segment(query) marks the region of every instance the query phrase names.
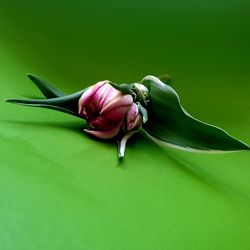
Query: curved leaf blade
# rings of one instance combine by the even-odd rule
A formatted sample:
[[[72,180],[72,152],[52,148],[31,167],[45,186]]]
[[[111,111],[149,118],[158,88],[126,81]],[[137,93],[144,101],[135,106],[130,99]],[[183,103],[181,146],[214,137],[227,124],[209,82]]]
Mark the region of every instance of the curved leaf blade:
[[[66,113],[72,115],[79,117],[80,116],[76,113],[70,110],[59,106],[55,106],[50,104],[51,105],[45,104],[34,104],[36,103],[30,104],[26,103],[13,99],[14,100],[10,99],[7,102],[21,105],[35,107],[45,108],[54,110]]]
[[[125,94],[133,94],[132,87],[132,85],[131,84],[127,84],[123,83],[124,84],[119,84],[119,85],[115,83],[109,82],[109,83],[111,86]]]
[[[148,76],[143,79],[141,83],[148,87],[150,94],[150,102],[148,105],[148,114],[149,118],[147,123],[143,127],[144,129],[151,139],[158,143],[179,148],[186,150],[211,151],[227,151],[250,150],[249,146],[233,137],[223,130],[215,126],[205,123],[194,118],[182,107],[178,96],[174,89],[163,83],[157,78],[152,76]]]
[[[85,90],[80,91],[73,94],[61,96],[61,97],[45,99],[14,99],[16,98],[4,100],[6,101],[6,102],[28,106],[36,107],[40,107],[52,109],[59,111],[61,111],[75,116],[80,117],[78,114],[78,103],[79,99]]]
[[[28,78],[37,86],[46,98],[53,98],[65,96],[66,95],[51,84],[49,83],[45,80],[35,75],[31,74],[27,74]]]

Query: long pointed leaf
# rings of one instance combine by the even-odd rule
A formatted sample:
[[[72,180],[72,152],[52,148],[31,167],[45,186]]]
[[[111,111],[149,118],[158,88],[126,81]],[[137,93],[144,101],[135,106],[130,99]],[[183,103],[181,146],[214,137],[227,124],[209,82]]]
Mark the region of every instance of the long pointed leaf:
[[[141,83],[145,85],[149,90],[150,96],[150,102],[147,109],[149,118],[147,123],[145,123],[144,128],[149,137],[155,141],[155,142],[188,150],[192,149],[195,150],[209,151],[213,150],[218,151],[227,151],[248,150],[249,146],[242,142],[234,138],[220,128],[214,126],[200,121],[194,118],[184,110],[180,103],[179,97],[173,88],[161,82],[158,78],[152,76],[148,76],[143,79]]]
[[[78,101],[82,94],[85,90],[83,90],[73,94],[67,95],[61,97],[46,99],[7,99],[6,102],[23,105],[36,107],[40,107],[58,110],[67,113],[77,116],[79,116],[78,113]]]
[[[65,94],[56,88],[45,80],[35,75],[31,74],[27,74],[27,75],[32,82],[37,86],[46,98],[53,98],[65,96]]]
[[[72,115],[79,117],[79,115],[77,113],[73,112],[70,110],[62,107],[56,106],[49,104],[51,105],[45,104],[32,104],[24,103],[17,100],[19,99],[15,100],[10,99],[6,101],[10,103],[17,104],[27,106],[34,107],[45,108],[54,110],[66,113]]]

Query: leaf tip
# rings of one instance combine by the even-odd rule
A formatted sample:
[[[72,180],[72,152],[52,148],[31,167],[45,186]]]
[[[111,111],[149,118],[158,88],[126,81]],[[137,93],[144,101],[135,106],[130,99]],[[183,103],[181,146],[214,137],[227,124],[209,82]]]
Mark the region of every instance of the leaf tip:
[[[246,147],[242,150],[246,150],[249,151],[250,150],[250,146],[244,143],[242,144]]]
[[[27,73],[26,76],[31,80],[35,79],[36,77],[37,79],[37,76],[31,73]]]
[[[247,150],[246,151],[250,150],[250,146],[244,142],[240,140],[234,138],[234,139],[237,144],[235,146],[235,150],[233,151],[243,151]]]
[[[9,103],[13,103],[13,99],[5,99],[2,101]]]

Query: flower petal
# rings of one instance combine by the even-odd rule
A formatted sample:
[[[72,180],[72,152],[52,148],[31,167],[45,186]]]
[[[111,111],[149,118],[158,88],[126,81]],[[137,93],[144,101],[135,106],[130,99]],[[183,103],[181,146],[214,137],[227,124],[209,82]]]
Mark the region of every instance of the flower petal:
[[[107,81],[101,81],[90,87],[83,93],[79,100],[78,105],[79,114],[81,114],[81,112],[83,108],[83,106],[90,102],[91,100],[91,99],[96,92],[105,84],[106,84]]]
[[[130,108],[132,106],[128,105],[130,106],[125,106],[117,107],[112,110],[111,110],[108,112],[106,112],[100,115],[103,117],[107,120],[112,121],[118,121],[122,120]]]
[[[98,89],[93,96],[93,100],[92,100],[95,104],[98,109],[101,110],[101,109],[103,105],[103,99],[105,99],[107,95],[110,91],[111,87],[112,89],[111,85],[109,85],[106,81],[106,84],[105,84]]]
[[[102,107],[106,106],[107,103],[111,101],[109,100],[112,100],[114,97],[115,96],[118,94],[118,91],[109,84],[107,84],[108,88],[107,89],[103,95],[103,97],[100,101],[98,106],[101,108],[100,111],[102,108]]]
[[[127,113],[127,129],[128,131],[132,130],[132,129],[140,124],[141,117],[142,116],[138,115],[139,111],[138,107],[134,102],[131,107]]]
[[[132,105],[133,101],[133,100],[132,96],[128,94],[124,95],[123,94],[119,92],[108,104],[104,106],[100,113],[101,114],[107,113],[114,109],[118,107],[122,107],[123,106],[128,107],[127,112],[129,108]]]
[[[106,131],[98,131],[86,129],[84,129],[85,132],[98,138],[105,139],[110,139],[116,136],[119,132],[121,125],[121,123],[119,123],[116,127],[110,130]]]

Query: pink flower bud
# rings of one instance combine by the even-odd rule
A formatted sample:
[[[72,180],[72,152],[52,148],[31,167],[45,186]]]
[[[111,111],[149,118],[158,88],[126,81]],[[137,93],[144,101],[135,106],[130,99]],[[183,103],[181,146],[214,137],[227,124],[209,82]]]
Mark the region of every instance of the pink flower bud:
[[[133,101],[133,97],[129,94],[124,94],[111,86],[107,81],[101,81],[90,87],[83,93],[79,101],[79,114],[88,122],[89,128],[84,130],[88,133],[99,138],[105,139],[109,139],[114,137],[121,133],[123,135],[132,130],[136,129],[138,130],[141,125],[141,117],[139,113],[137,105]]]
[[[126,115],[126,121],[123,122],[124,129],[124,133],[134,130],[132,131],[137,130],[141,127],[142,123],[142,118],[139,112],[139,110],[137,104],[133,103],[131,107],[128,111]]]
[[[127,113],[125,119],[123,123],[123,129],[122,127],[123,132],[123,136],[119,142],[118,140],[118,154],[119,158],[124,157],[127,140],[141,128],[142,124],[142,117],[139,111],[137,104],[133,103],[131,107]]]

